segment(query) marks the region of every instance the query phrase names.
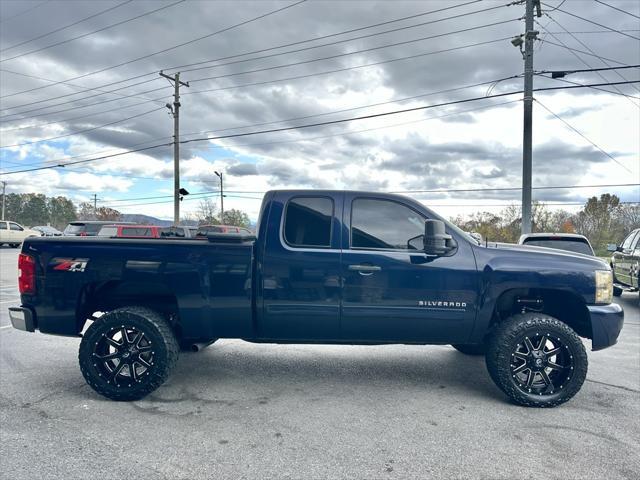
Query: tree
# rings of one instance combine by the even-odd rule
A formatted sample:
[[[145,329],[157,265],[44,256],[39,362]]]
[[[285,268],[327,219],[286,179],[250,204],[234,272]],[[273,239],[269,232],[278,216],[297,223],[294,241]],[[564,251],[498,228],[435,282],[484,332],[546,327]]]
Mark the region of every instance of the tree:
[[[223,224],[227,225],[231,225],[235,226],[248,228],[250,225],[250,220],[248,215],[244,212],[240,210],[236,209],[224,210],[223,220]]]
[[[215,202],[210,198],[204,198],[199,201],[197,209],[195,213],[195,217],[200,225],[215,225],[220,223],[217,218],[216,212],[217,210],[217,206]]]
[[[76,208],[72,201],[62,196],[54,197],[48,199],[49,223],[53,226],[61,230],[70,222],[77,218]]]
[[[95,210],[93,204],[86,202],[82,202],[79,207],[78,218],[82,220],[119,221],[122,213],[117,210],[107,207],[99,207]]]
[[[623,232],[619,224],[615,221],[620,215],[621,207],[619,198],[614,194],[606,194],[600,195],[600,198],[594,196],[589,198],[582,211],[577,214],[574,218],[574,223],[576,232],[586,236],[590,241],[595,250],[601,250],[605,248],[607,243],[614,242],[623,236]]]

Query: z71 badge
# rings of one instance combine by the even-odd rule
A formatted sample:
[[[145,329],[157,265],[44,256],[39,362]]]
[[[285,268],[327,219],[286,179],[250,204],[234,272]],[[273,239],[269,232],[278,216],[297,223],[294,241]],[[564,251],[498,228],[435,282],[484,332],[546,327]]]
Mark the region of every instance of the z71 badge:
[[[84,272],[88,263],[89,259],[81,258],[55,258],[51,260],[50,265],[53,265],[53,270],[59,271],[80,272]]]

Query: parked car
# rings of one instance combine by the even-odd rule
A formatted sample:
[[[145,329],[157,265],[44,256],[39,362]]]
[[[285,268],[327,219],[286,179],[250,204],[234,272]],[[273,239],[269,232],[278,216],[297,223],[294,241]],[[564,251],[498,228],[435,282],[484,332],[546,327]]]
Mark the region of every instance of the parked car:
[[[149,225],[108,225],[102,226],[97,236],[115,238],[190,238],[195,235],[196,227],[186,227],[182,226],[174,227],[165,227]]]
[[[169,227],[163,227],[160,231],[160,238],[191,238],[195,237],[197,232],[198,228],[194,226],[173,226]]]
[[[13,248],[17,248],[22,243],[25,238],[32,237],[37,237],[42,235],[41,232],[31,229],[29,229],[15,222],[9,221],[0,221],[0,246],[3,244],[7,244]]]
[[[612,252],[611,263],[614,279],[614,295],[619,296],[624,291],[640,291],[640,284],[639,280],[640,272],[640,228],[632,231],[625,239],[620,246],[614,244],[608,245],[608,250]]]
[[[195,237],[206,237],[210,234],[231,234],[254,235],[248,228],[229,225],[203,225],[198,227]]]
[[[104,225],[112,225],[116,222],[112,221],[75,221],[68,224],[63,233],[64,236],[96,236],[100,230]],[[132,224],[132,222],[117,222],[119,224]]]
[[[589,241],[585,236],[577,234],[561,233],[531,233],[521,235],[518,243],[522,245],[537,246],[563,250],[575,253],[579,253],[591,256],[595,256],[593,249]]]
[[[62,236],[63,234],[62,232],[53,227],[49,226],[35,226],[31,229],[41,232],[42,236]]]
[[[114,238],[160,238],[160,232],[162,227],[150,225],[137,225],[133,224],[129,225],[114,224],[110,225],[103,225],[96,236]]]
[[[178,357],[180,347],[200,348],[220,338],[238,338],[259,343],[398,344],[451,344],[465,354],[485,354],[489,376],[512,401],[524,406],[553,407],[571,399],[585,382],[588,361],[582,337],[591,339],[592,351],[614,346],[623,326],[624,309],[612,301],[612,273],[609,265],[600,259],[547,248],[479,242],[419,202],[394,194],[347,191],[288,190],[267,192],[263,199],[257,236],[223,233],[209,234],[206,240],[135,240],[31,238],[25,241],[19,260],[21,306],[8,309],[13,327],[26,331],[80,337],[79,367],[89,386],[103,396],[117,400],[138,400],[158,388],[167,378]]]

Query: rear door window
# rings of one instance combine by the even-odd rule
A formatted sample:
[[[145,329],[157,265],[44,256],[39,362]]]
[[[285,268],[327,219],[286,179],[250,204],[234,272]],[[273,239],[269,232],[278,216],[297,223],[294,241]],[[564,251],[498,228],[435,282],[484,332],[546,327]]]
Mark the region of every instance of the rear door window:
[[[297,247],[327,248],[331,246],[331,239],[332,221],[334,214],[334,205],[332,199],[325,197],[298,197],[290,200],[287,205],[285,213],[284,232],[284,239],[287,244]]]

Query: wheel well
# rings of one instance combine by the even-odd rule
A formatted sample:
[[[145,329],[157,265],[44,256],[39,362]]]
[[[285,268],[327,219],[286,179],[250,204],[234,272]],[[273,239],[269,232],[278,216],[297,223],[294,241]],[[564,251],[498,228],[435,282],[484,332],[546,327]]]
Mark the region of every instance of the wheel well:
[[[112,281],[110,282],[88,284],[82,291],[79,298],[77,312],[78,331],[82,330],[87,320],[97,312],[107,312],[124,306],[138,306],[147,307],[165,316],[169,321],[177,335],[181,332],[178,322],[178,306],[176,297],[167,286],[159,283],[145,283]]]
[[[589,314],[584,301],[577,295],[569,291],[546,289],[514,289],[503,292],[497,299],[491,323],[493,324],[502,321],[515,314],[523,311],[543,312],[556,318],[567,324],[581,337],[592,338],[592,331]]]

